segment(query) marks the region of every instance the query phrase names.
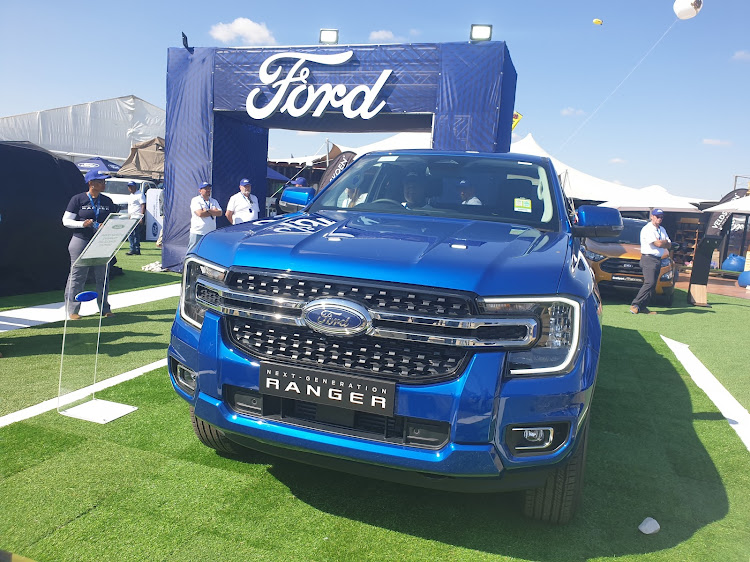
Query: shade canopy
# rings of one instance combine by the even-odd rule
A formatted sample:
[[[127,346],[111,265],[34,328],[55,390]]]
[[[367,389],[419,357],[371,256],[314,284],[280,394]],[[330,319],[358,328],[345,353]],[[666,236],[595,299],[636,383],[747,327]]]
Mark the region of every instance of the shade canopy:
[[[750,214],[750,196],[746,196],[731,200],[721,204],[705,209],[704,212],[729,212],[741,214]]]
[[[267,166],[267,174],[266,179],[274,181],[287,182],[291,181],[287,177]]]
[[[119,171],[121,166],[102,157],[94,157],[77,162],[76,166],[84,173],[94,170],[104,173],[113,173]]]

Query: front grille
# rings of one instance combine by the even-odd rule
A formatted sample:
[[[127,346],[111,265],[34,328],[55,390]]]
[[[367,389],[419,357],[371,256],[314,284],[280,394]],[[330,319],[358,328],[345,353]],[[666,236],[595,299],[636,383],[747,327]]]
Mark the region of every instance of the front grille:
[[[611,258],[603,261],[600,266],[602,271],[613,274],[634,275],[643,275],[638,260],[634,260],[618,258]]]
[[[309,277],[301,278],[280,274],[273,274],[265,272],[232,271],[228,277],[227,284],[231,289],[270,297],[309,300],[326,297],[348,298],[362,303],[370,309],[380,312],[397,312],[406,314],[436,316],[451,318],[467,317],[474,313],[471,300],[463,295],[432,292],[420,287],[407,289],[371,284],[357,280],[332,280],[328,278]]]
[[[459,372],[470,353],[464,348],[360,336],[346,337],[326,335],[311,330],[303,326],[292,326],[234,317],[228,317],[227,321],[229,339],[239,347],[255,357],[268,358],[316,368],[340,369],[346,372],[416,383],[430,382],[451,378]]]
[[[226,384],[224,391],[226,404],[234,411],[241,415],[270,419],[301,426],[322,429],[334,433],[396,444],[400,444],[423,448],[438,449],[447,443],[450,432],[450,423],[399,416],[386,416],[329,406],[325,406],[305,401],[260,394],[256,391]]]
[[[539,319],[537,314],[496,317],[480,314],[473,293],[399,284],[357,280],[249,269],[232,269],[223,282],[201,276],[195,283],[195,302],[223,316],[225,336],[240,349],[257,358],[273,360],[288,364],[392,380],[403,383],[422,384],[457,378],[475,351],[486,349],[526,349],[539,337]],[[351,303],[363,319],[360,331],[350,335],[344,330],[326,330],[318,320],[309,316],[317,301],[328,299],[334,309]]]

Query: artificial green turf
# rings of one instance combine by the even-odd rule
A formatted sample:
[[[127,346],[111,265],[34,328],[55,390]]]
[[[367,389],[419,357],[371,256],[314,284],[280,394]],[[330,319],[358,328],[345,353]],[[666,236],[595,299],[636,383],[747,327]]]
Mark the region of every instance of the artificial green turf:
[[[93,384],[95,372],[97,380],[102,380],[165,358],[170,329],[178,303],[178,297],[166,299],[119,309],[113,318],[103,318],[98,360],[95,355],[99,316],[86,317],[76,322],[68,322],[68,333],[66,337],[65,358],[62,363],[63,387],[70,391]],[[61,369],[61,357],[64,322],[49,324],[7,332],[0,334],[0,352],[4,355],[0,360],[0,416],[19,410],[57,396]]]
[[[603,560],[746,560],[750,543],[747,450],[707,397],[692,382],[655,332],[605,324],[599,380],[593,406],[584,501],[578,517],[564,529],[521,519],[515,494],[474,496],[434,492],[336,473],[255,453],[243,460],[222,457],[201,445],[192,433],[186,404],[172,391],[164,368],[100,393],[102,398],[138,406],[138,411],[102,426],[50,413],[0,429],[0,547],[40,561],[225,559],[230,560]],[[646,515],[656,518],[663,528],[657,535],[643,536],[636,528]]]
[[[141,255],[126,256],[129,247],[125,242],[116,255],[117,260],[116,265],[123,270],[123,275],[113,275],[110,280],[110,292],[114,293],[160,286],[180,281],[180,275],[173,272],[150,272],[140,269],[145,265],[161,261],[161,249],[155,247],[155,242],[141,242]],[[16,308],[22,308],[64,301],[64,287],[60,287],[59,290],[31,294],[7,296],[0,298],[0,312]],[[95,285],[91,283],[86,286],[87,289],[95,290]]]
[[[634,315],[629,313],[629,301],[621,295],[606,295],[604,309],[605,324],[632,330],[655,332],[690,346],[690,349],[721,383],[746,409],[750,409],[750,382],[747,375],[750,370],[746,345],[748,327],[750,323],[750,300],[711,294],[709,300],[713,308],[704,308],[687,305],[685,292],[677,290],[672,308],[649,306],[657,315]],[[626,348],[622,351],[629,361],[631,355]]]

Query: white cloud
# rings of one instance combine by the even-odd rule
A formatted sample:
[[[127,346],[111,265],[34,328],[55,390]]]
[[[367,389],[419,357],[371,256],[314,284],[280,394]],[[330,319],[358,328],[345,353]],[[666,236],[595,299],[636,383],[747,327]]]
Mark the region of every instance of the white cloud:
[[[750,51],[740,50],[741,51],[736,51],[732,57],[732,60],[741,61],[750,61]]]
[[[369,36],[369,42],[395,42],[396,38],[392,31],[386,30],[379,30],[377,31],[372,31]]]
[[[703,139],[702,143],[705,145],[718,146],[731,146],[731,141],[716,139]]]
[[[267,28],[265,23],[257,23],[247,18],[236,18],[232,23],[219,23],[212,26],[209,32],[213,38],[225,44],[239,40],[246,45],[275,45],[276,41],[269,29]]]
[[[610,165],[611,164],[625,164],[626,162],[627,161],[621,158],[616,157],[609,160]]]
[[[564,116],[581,116],[585,114],[585,112],[584,111],[580,109],[576,109],[572,107],[568,107],[561,110],[561,115]]]

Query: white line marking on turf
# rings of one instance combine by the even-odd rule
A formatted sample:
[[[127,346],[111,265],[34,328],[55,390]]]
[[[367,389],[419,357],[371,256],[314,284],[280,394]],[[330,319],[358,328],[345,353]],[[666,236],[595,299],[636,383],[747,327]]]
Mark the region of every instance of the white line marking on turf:
[[[104,380],[76,391],[66,394],[59,401],[57,397],[30,407],[0,417],[0,428],[47,412],[56,409],[58,405],[62,406],[76,401],[82,399],[91,394],[135,378],[149,372],[167,365],[167,359],[165,358],[145,366]]]
[[[52,322],[56,322],[65,320],[64,302],[56,303],[0,312],[0,332],[8,331]],[[175,283],[167,285],[134,291],[130,291],[109,295],[108,300],[113,310],[139,304],[143,304],[180,295],[181,283]],[[98,309],[96,301],[83,302],[80,311],[81,316],[98,315]]]
[[[750,414],[721,384],[690,350],[688,345],[661,336],[690,375],[693,380],[716,405],[743,442],[750,452]]]

